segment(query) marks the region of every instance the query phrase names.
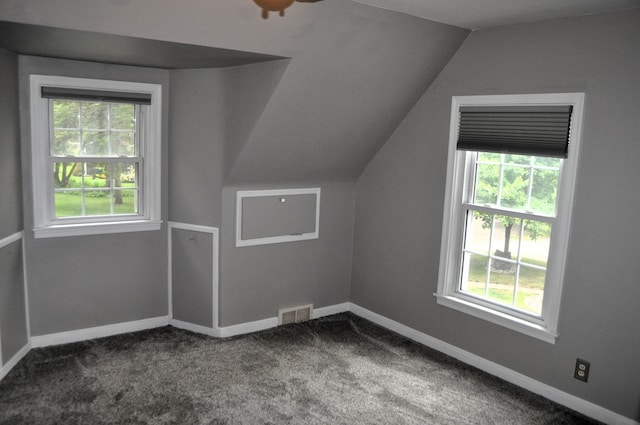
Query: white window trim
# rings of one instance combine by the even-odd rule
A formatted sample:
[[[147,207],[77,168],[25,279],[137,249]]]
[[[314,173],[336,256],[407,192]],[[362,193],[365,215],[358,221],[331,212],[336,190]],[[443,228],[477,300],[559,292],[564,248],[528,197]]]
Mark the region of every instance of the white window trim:
[[[475,96],[454,96],[452,100],[446,188],[438,285],[436,296],[438,304],[445,306],[508,328],[553,344],[558,336],[558,320],[571,222],[574,192],[578,163],[582,124],[584,93],[560,93],[555,94],[499,95]],[[465,169],[468,156],[466,152],[456,150],[459,122],[459,110],[461,106],[489,106],[510,105],[514,106],[537,105],[556,105],[573,105],[572,121],[568,157],[563,162],[558,192],[559,197],[557,216],[549,257],[549,264],[542,309],[541,318],[529,318],[525,315],[518,316],[465,296],[457,291],[458,279],[461,258],[464,221],[462,204],[463,196],[467,191],[465,175]]]
[[[302,188],[298,189],[253,190],[247,191],[238,191],[236,203],[236,247],[242,247],[260,245],[318,239],[319,235],[320,203],[321,188]],[[312,194],[316,195],[316,206],[315,227],[314,232],[305,233],[297,235],[286,235],[249,239],[242,239],[242,217],[243,199],[251,197],[284,196],[300,195],[302,194]]]
[[[34,237],[39,238],[159,230],[161,226],[161,116],[162,93],[161,85],[157,84],[39,75],[30,75],[30,97],[33,200],[34,222]],[[50,206],[47,170],[49,142],[49,110],[48,99],[41,97],[42,86],[147,93],[151,95],[152,102],[148,112],[148,126],[143,129],[147,133],[146,142],[142,147],[142,156],[145,164],[141,178],[143,182],[142,187],[143,215],[133,216],[129,219],[117,218],[97,222],[93,219],[88,219],[84,222],[66,223],[55,223],[49,218]]]

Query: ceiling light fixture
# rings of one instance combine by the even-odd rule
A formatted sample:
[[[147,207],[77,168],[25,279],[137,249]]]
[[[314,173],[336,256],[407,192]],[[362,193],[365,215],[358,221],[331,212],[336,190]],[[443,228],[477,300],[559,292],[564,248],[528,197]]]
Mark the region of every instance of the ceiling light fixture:
[[[316,2],[322,0],[254,0],[255,3],[262,8],[262,18],[267,19],[269,15],[269,12],[278,12],[280,16],[284,16],[285,12],[284,13],[285,9],[292,5],[295,1],[300,2],[307,2],[311,3]]]

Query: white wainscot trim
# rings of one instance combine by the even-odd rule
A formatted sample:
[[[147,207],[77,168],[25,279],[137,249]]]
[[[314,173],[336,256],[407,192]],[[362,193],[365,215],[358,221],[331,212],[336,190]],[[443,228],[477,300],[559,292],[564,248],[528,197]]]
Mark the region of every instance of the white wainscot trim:
[[[426,346],[448,355],[506,381],[595,419],[607,424],[628,425],[640,425],[640,423],[600,406],[555,388],[462,349],[418,331],[400,323],[392,320],[350,302],[349,312],[368,320]]]
[[[16,365],[23,358],[28,354],[31,349],[31,346],[28,342],[24,347],[17,352],[11,359],[0,367],[0,380],[2,380]]]
[[[178,328],[184,330],[213,337],[220,337],[220,330],[216,328],[216,329],[183,321],[174,319],[173,318],[169,320],[169,325]]]
[[[170,323],[181,329],[189,330],[194,332],[217,337],[220,336],[218,328],[219,294],[219,228],[208,226],[169,221],[167,234],[168,240],[168,262],[167,266],[168,280],[168,314]],[[211,234],[212,242],[212,250],[213,254],[212,259],[212,295],[211,328],[174,319],[173,306],[173,272],[172,263],[173,259],[172,238],[173,229],[192,231],[202,233]]]
[[[318,187],[314,188],[277,189],[263,190],[239,190],[236,194],[236,234],[235,247],[243,247],[270,244],[291,242],[319,239],[320,212],[320,204],[321,188]],[[286,235],[274,236],[250,239],[242,239],[243,205],[243,199],[255,197],[303,195],[304,194],[311,194],[316,196],[315,223],[315,229],[313,232],[294,235]]]
[[[161,317],[151,318],[128,322],[63,332],[31,337],[31,346],[34,348],[51,346],[76,342],[111,336],[125,333],[134,332],[166,326],[170,323],[166,315]]]
[[[0,248],[3,248],[23,238],[24,233],[22,230],[11,235],[4,238],[0,239]]]
[[[25,307],[27,334],[27,344],[23,347],[6,362],[2,355],[2,344],[1,325],[0,328],[0,380],[2,380],[19,361],[30,351],[31,347],[29,340],[29,320],[28,299],[26,279],[26,271],[24,235],[24,231],[20,231],[0,239],[0,250],[16,242],[21,241],[22,257],[23,281],[23,287],[25,294]]]

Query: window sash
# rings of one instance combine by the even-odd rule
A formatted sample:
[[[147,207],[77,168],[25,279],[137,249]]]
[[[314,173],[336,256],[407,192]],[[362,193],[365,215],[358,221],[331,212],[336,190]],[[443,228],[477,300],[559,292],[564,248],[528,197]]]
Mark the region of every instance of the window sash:
[[[84,112],[81,107],[79,114],[80,120],[78,127],[55,127],[54,122],[54,100],[65,100],[62,98],[48,98],[49,125],[49,139],[48,143],[49,147],[48,151],[50,157],[55,157],[59,158],[68,157],[86,158],[97,157],[105,158],[112,157],[126,157],[141,158],[143,155],[143,148],[142,143],[144,139],[143,134],[144,129],[141,125],[147,112],[148,107],[143,104],[135,104],[134,114],[135,124],[134,129],[122,129],[112,128],[110,118],[107,128],[92,128],[84,127],[83,123],[84,119]],[[79,142],[82,146],[82,141],[86,132],[103,132],[108,133],[109,139],[107,147],[109,153],[106,155],[85,155],[81,154],[75,155],[56,155],[55,150],[55,137],[56,131],[67,131],[78,132]],[[118,155],[112,153],[112,134],[125,134],[127,133],[134,133],[134,138],[133,155]],[[111,114],[111,108],[109,108],[109,114]],[[79,101],[88,99],[77,99]]]
[[[459,151],[459,155],[464,155],[466,167],[462,170],[464,185],[467,189],[459,201],[462,227],[460,235],[458,258],[459,270],[455,279],[457,283],[452,292],[461,297],[473,302],[537,324],[543,323],[542,314],[535,314],[507,305],[493,301],[489,299],[474,295],[461,289],[463,281],[463,267],[465,252],[486,256],[490,258],[498,258],[490,252],[486,253],[477,253],[467,248],[467,234],[474,211],[499,216],[513,217],[522,220],[523,228],[525,220],[539,221],[550,224],[552,230],[549,236],[551,247],[554,243],[554,236],[553,232],[557,219],[555,215],[547,215],[521,209],[510,208],[499,205],[489,204],[480,204],[472,201],[476,198],[476,187],[478,170],[477,165],[479,163],[477,151]],[[521,168],[533,168],[531,164],[521,164]],[[519,166],[518,164],[505,164],[501,162],[500,165]],[[562,171],[561,165],[558,173],[560,179]],[[517,264],[523,264],[518,257]],[[536,266],[525,263],[527,267]],[[545,271],[549,269],[548,262]],[[518,244],[522,243],[519,238]],[[516,296],[514,287],[514,298]]]
[[[557,221],[555,216],[539,214],[531,212],[512,209],[501,207],[484,205],[465,202],[461,203],[463,211],[474,210],[490,214],[510,216],[526,220],[542,221],[550,224],[554,224]]]
[[[50,156],[48,159],[50,163],[66,163],[87,162],[94,163],[92,162],[113,163],[136,163],[144,161],[141,156],[129,157],[117,157],[113,156],[109,157],[97,156]]]
[[[542,216],[556,216],[558,205],[558,200],[557,195],[559,187],[559,180],[562,170],[563,159],[557,158],[558,166],[546,165],[540,161],[541,157],[533,155],[527,155],[529,159],[528,163],[524,164],[510,161],[506,161],[506,157],[510,155],[523,156],[519,154],[511,154],[499,153],[500,157],[500,161],[493,161],[483,160],[481,155],[483,152],[475,151],[466,156],[469,158],[468,169],[466,170],[470,181],[466,184],[471,190],[466,199],[469,204],[492,206],[507,210],[538,214]],[[509,170],[516,170],[518,169],[526,170],[528,183],[526,189],[526,201],[522,208],[503,206],[502,203],[506,200],[502,195],[502,186],[503,180]],[[552,206],[553,213],[546,213],[542,212],[544,208],[540,205],[531,204],[536,197],[533,193],[539,191],[540,178],[544,179],[544,175],[538,174],[546,171],[552,171],[556,173],[556,199]],[[495,202],[480,202],[476,200],[479,194],[475,192],[476,188],[476,184],[480,183],[480,168],[485,169],[489,167],[499,167],[498,185]]]
[[[540,327],[544,327],[546,322],[542,317],[537,315],[528,313],[525,311],[512,308],[506,305],[490,301],[489,299],[476,296],[467,292],[457,291],[455,296],[471,304],[477,305],[484,308],[501,313],[506,315]]]
[[[53,165],[58,162],[71,163],[91,163],[95,162],[99,163],[116,164],[136,164],[137,173],[136,178],[137,183],[133,186],[117,187],[113,186],[115,180],[113,179],[110,187],[98,187],[56,188],[52,172],[47,174],[49,175],[47,202],[49,206],[48,210],[49,212],[48,219],[51,224],[78,223],[87,222],[122,221],[131,220],[134,218],[142,219],[146,217],[145,206],[143,200],[145,189],[143,180],[144,170],[144,160],[135,158],[100,158],[88,161],[83,158],[62,158],[62,162],[55,158],[51,158],[49,170],[53,170]],[[137,194],[134,201],[136,212],[128,213],[118,213],[112,212],[108,214],[61,216],[56,216],[56,201],[55,197],[56,193],[78,193],[83,194],[82,206],[84,212],[84,194],[91,192],[110,192],[112,197],[115,191],[135,191]]]
[[[120,93],[132,97],[124,97],[125,101],[117,103],[135,103],[134,115],[135,125],[133,130],[120,130],[111,128],[110,107],[107,127],[103,131],[108,134],[107,148],[109,155],[55,155],[55,131],[61,129],[54,126],[54,101],[71,99],[79,101],[94,100],[104,103],[109,102],[116,103],[117,100],[115,96],[108,97],[107,92],[86,90],[69,91],[79,95],[69,97],[65,95],[67,88],[56,89],[51,87],[42,87],[43,98],[48,98],[49,118],[49,171],[56,163],[105,164],[136,164],[136,187],[114,187],[115,180],[110,173],[110,185],[106,187],[100,187],[56,188],[53,176],[49,173],[48,181],[49,193],[48,199],[49,207],[49,220],[52,224],[56,224],[113,221],[128,221],[134,218],[144,218],[144,204],[142,194],[144,193],[143,170],[143,152],[140,148],[141,142],[141,131],[140,126],[142,114],[142,108],[139,102],[126,102],[126,100],[136,100],[138,93]],[[134,136],[134,155],[124,155],[120,156],[111,154],[112,150],[111,132],[132,132]],[[81,211],[80,215],[69,215],[57,216],[56,194],[79,193]],[[101,214],[87,214],[87,194],[93,192],[109,192],[109,213]],[[134,191],[134,212],[115,213],[114,197],[116,191]],[[84,115],[80,107],[79,126],[77,130],[82,140],[84,131],[95,130],[83,127]],[[93,92],[105,95],[102,97],[90,97]]]
[[[545,272],[545,279],[543,293],[543,301],[546,287],[547,274],[550,258],[546,259],[547,263],[546,267],[523,261],[523,240],[525,229],[525,220],[540,221],[535,214],[520,213],[497,208],[483,208],[463,203],[463,231],[461,235],[459,258],[459,269],[456,279],[457,284],[454,290],[457,296],[465,297],[472,302],[477,302],[484,305],[538,324],[543,323],[542,312],[538,314],[516,307],[516,299],[521,283],[519,272],[523,271],[522,267],[539,270]],[[497,260],[513,264],[517,269],[514,275],[514,285],[511,305],[494,301],[487,296],[483,297],[462,289],[465,279],[465,254],[476,255],[492,260]],[[500,216],[514,217],[520,220],[518,236],[512,243],[517,241],[516,258],[504,258],[493,253],[493,237],[494,227],[490,228],[489,244],[486,251],[475,250],[468,245],[469,241],[468,237],[473,221],[474,210]],[[550,245],[553,245],[553,225],[555,218],[542,216],[552,227],[550,238]],[[485,280],[487,290],[490,282]]]

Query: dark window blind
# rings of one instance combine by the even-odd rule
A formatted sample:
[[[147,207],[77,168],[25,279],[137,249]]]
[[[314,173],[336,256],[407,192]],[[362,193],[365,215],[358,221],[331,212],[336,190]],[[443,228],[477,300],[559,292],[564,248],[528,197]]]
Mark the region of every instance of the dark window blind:
[[[121,103],[131,103],[145,105],[151,105],[151,94],[147,93],[126,92],[97,90],[79,89],[63,87],[42,87],[41,93],[43,98],[63,99],[67,100],[90,101],[99,101]]]
[[[465,150],[567,158],[572,110],[571,105],[550,105],[546,106],[476,106],[460,107],[460,116],[459,135],[457,145],[457,150]]]

